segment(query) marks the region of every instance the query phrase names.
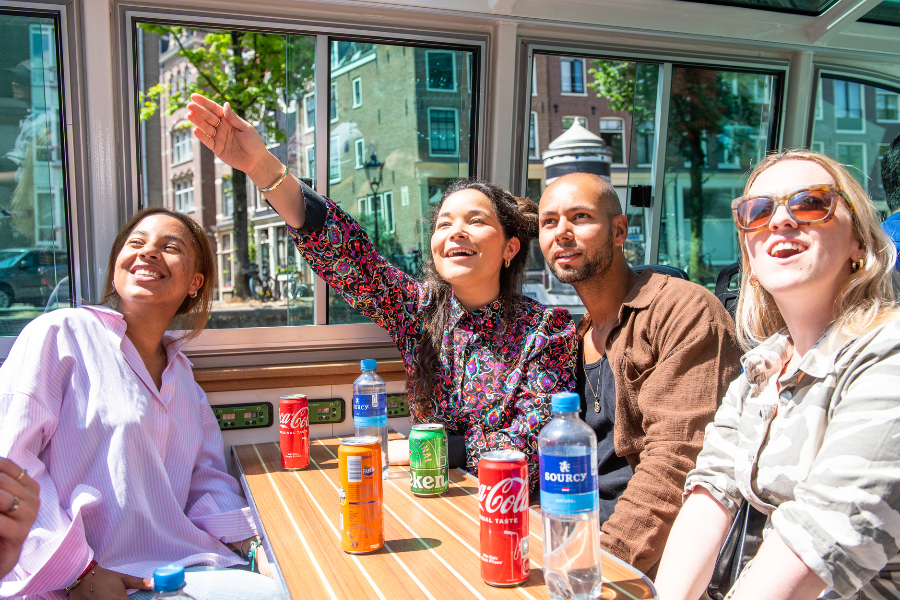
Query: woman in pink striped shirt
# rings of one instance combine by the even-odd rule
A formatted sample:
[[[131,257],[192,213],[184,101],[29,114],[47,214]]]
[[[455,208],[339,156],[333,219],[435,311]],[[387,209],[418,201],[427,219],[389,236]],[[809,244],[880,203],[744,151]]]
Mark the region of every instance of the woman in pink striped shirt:
[[[27,471],[40,484],[40,508],[17,565],[0,583],[0,598],[26,596],[64,598],[68,586],[72,598],[127,599],[127,590],[137,590],[132,599],[149,597],[149,579],[156,567],[173,562],[215,569],[187,573],[188,592],[199,599],[257,599],[278,597],[274,580],[251,572],[221,569],[246,564],[231,548],[246,551],[257,533],[238,483],[226,471],[221,433],[204,393],[194,381],[190,363],[180,350],[185,340],[199,334],[208,318],[215,281],[215,260],[204,231],[190,218],[158,207],[138,212],[117,236],[110,256],[102,305],[58,310],[33,320],[20,334],[0,372],[0,452]],[[189,332],[181,338],[165,332],[171,324]],[[257,554],[263,572],[269,569],[260,547]]]

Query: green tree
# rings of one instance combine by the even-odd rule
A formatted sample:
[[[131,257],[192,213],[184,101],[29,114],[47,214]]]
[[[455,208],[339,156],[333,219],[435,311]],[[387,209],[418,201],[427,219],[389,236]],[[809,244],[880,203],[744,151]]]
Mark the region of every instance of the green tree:
[[[691,236],[689,272],[695,280],[705,280],[716,275],[704,259],[702,231],[703,217],[709,207],[704,203],[703,186],[707,179],[707,150],[723,142],[727,130],[731,151],[746,156],[753,141],[748,127],[740,127],[759,119],[759,106],[747,91],[748,85],[755,85],[760,76],[755,74],[725,73],[721,71],[686,68],[676,68],[673,74],[667,132],[667,168],[689,160],[690,185],[684,206],[689,215]],[[659,70],[657,66],[627,62],[594,60],[589,73],[593,80],[588,84],[600,97],[607,98],[611,110],[632,112],[635,123],[654,122]]]
[[[162,81],[139,96],[141,120],[150,119],[163,105],[165,113],[170,115],[188,104],[191,93],[201,93],[219,103],[229,102],[236,113],[257,126],[261,133],[271,142],[285,142],[287,134],[278,127],[276,116],[279,98],[285,102],[303,95],[312,81],[315,58],[314,38],[299,36],[288,36],[249,31],[231,31],[219,30],[202,32],[202,42],[198,43],[198,31],[183,27],[143,23],[139,27],[148,32],[168,37],[170,44],[177,45],[177,53],[197,70],[198,75],[182,89],[174,91]],[[233,200],[234,246],[236,261],[234,277],[234,294],[241,298],[250,298],[248,279],[243,273],[242,266],[250,262],[249,250],[246,173],[232,169]]]

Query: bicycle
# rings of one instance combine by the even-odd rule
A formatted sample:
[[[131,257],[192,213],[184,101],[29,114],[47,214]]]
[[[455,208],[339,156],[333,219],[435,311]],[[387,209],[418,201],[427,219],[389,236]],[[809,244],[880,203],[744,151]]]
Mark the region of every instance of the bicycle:
[[[262,274],[259,273],[259,267],[255,264],[244,265],[243,270],[244,274],[249,276],[249,285],[252,298],[262,302],[273,301],[277,301],[278,297],[278,292],[276,283],[273,278],[269,276],[269,272],[268,265],[264,262],[263,267]]]

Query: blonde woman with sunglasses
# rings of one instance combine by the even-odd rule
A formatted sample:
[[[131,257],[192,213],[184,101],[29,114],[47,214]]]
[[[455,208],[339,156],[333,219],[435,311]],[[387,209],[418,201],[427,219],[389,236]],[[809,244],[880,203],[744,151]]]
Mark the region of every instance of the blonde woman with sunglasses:
[[[857,181],[835,160],[807,150],[794,150],[768,156],[751,173],[744,195],[732,204],[742,250],[743,277],[736,322],[739,339],[747,351],[742,359],[743,373],[730,387],[713,423],[707,427],[703,449],[685,484],[685,502],[669,538],[656,580],[661,600],[700,599],[710,580],[718,553],[743,500],[768,516],[764,541],[752,563],[743,572],[729,595],[735,599],[900,598],[900,579],[891,577],[900,570],[900,337],[893,267],[897,250],[880,228],[875,208]]]

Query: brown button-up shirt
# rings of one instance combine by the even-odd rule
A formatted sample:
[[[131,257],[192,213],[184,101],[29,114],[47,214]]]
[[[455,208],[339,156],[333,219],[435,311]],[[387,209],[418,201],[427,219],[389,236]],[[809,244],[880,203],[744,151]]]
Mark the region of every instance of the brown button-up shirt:
[[[682,492],[687,473],[693,469],[703,443],[704,429],[712,420],[730,382],[739,375],[741,351],[737,343],[733,321],[717,298],[704,288],[694,283],[660,274],[648,269],[640,275],[619,311],[619,324],[610,332],[605,351],[615,378],[616,396],[614,444],[617,455],[627,458],[634,472],[611,517],[602,526],[601,544],[604,549],[653,577],[655,573],[673,523],[682,505]],[[578,337],[583,337],[590,327],[591,317],[586,313],[578,327]]]

